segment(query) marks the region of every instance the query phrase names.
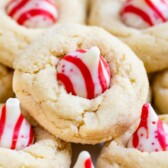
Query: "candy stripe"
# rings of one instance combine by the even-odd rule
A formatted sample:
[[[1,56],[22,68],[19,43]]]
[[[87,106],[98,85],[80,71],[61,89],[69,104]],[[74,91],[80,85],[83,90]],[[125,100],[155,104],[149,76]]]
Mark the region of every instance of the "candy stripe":
[[[107,82],[103,72],[103,68],[101,59],[100,58],[98,70],[98,75],[100,83],[102,90],[102,94],[107,88]]]
[[[150,152],[167,151],[168,149],[168,125],[164,123],[160,120],[159,119],[157,115],[153,109],[150,104],[145,104],[143,107],[142,111],[141,120],[137,130],[135,132],[130,140],[128,144],[128,147],[135,148],[143,152]],[[147,131],[147,135],[146,137],[146,133]],[[134,141],[136,142],[133,142]]]
[[[103,68],[104,75],[106,79],[107,85],[106,84],[106,88],[107,90],[110,86],[110,81],[111,77],[110,68],[108,64],[102,56],[101,55],[101,59]]]
[[[0,122],[0,141],[1,139],[1,138],[3,134],[5,126],[6,116],[6,108],[5,104],[2,108]]]
[[[72,95],[77,95],[82,97],[85,98],[92,99],[103,93],[105,90],[109,88],[110,84],[110,73],[109,66],[105,59],[100,55],[100,51],[98,47],[95,46],[87,50],[81,49],[68,53],[63,59],[61,59],[57,67],[57,74],[62,73],[68,77],[71,82],[72,83],[70,84],[66,84],[70,82],[63,81],[65,88],[68,87],[66,90],[68,90],[68,92],[76,92]]]
[[[57,76],[58,80],[60,80],[63,84],[65,86],[66,90],[68,93],[72,93],[72,95],[76,95],[76,94],[71,81],[66,75],[62,73],[58,73]]]
[[[33,143],[34,139],[34,135],[32,127],[30,127],[29,140],[27,146],[29,146]]]
[[[84,162],[85,168],[92,168],[92,163],[90,158],[87,158],[89,159],[85,160],[85,164]]]
[[[26,147],[27,143],[29,145],[33,143],[34,135],[33,136],[33,131],[31,126],[24,118],[20,110],[19,100],[15,98],[11,98],[7,100],[6,105],[3,106],[1,110],[0,125],[0,147],[2,147],[12,149],[17,149],[19,150],[25,147]]]
[[[17,23],[26,27],[35,28],[43,28],[48,27],[52,25],[58,20],[59,14],[58,9],[56,5],[54,0],[15,0],[11,0],[6,6],[6,10],[7,14],[13,18]]]
[[[162,21],[165,22],[166,20],[167,19],[163,16],[161,11],[159,11],[159,9],[153,4],[151,0],[145,0],[145,1],[148,5],[154,12],[155,13],[159,16]]]
[[[109,77],[110,75],[110,71],[109,66],[106,61],[105,63],[105,59],[102,57],[101,56],[101,60],[104,66],[106,71],[107,71],[108,75]]]
[[[151,19],[148,15],[147,13],[140,9],[134,6],[130,5],[128,6],[126,6],[123,10],[121,14],[122,15],[124,15],[126,13],[132,13],[138,15],[140,17],[147,23],[151,26],[153,26],[153,23]]]
[[[148,137],[148,124],[147,126],[148,122],[147,124],[148,116],[149,105],[147,104],[145,104],[142,109],[141,120],[138,128],[133,135],[133,144],[134,148],[137,148],[139,143],[138,131],[140,127],[141,128],[144,127],[146,129],[147,133],[147,139]]]
[[[21,113],[18,119],[14,129],[13,136],[12,140],[11,149],[15,149],[17,142],[19,134],[19,132],[21,128],[22,123],[24,119]]]
[[[158,140],[161,146],[163,151],[167,150],[166,149],[166,139],[165,135],[166,135],[163,127],[163,123],[159,120],[157,124],[157,132]]]
[[[84,53],[86,53],[86,50],[80,49],[78,50],[77,51],[77,52]]]
[[[14,17],[12,16],[16,14],[15,13],[26,5],[29,1],[30,0],[22,0],[21,2],[10,11],[8,15],[12,17]],[[12,2],[12,1],[11,0],[11,2]],[[10,5],[10,4],[9,3],[9,5]]]
[[[132,27],[141,29],[145,28],[166,22],[168,19],[168,12],[167,14],[168,8],[168,0],[134,0],[130,1],[125,1],[123,4],[123,6],[121,14],[122,19],[125,24]],[[139,20],[140,17],[143,20]]]
[[[71,62],[73,64],[79,68],[83,76],[85,82],[85,86],[87,91],[87,98],[90,99],[94,98],[94,82],[93,82],[91,74],[88,68],[83,62],[83,61],[78,58],[77,58],[70,56],[66,56],[64,59],[67,61]]]
[[[20,25],[24,24],[25,20],[26,22],[30,17],[39,16],[37,15],[42,15],[47,17],[51,19],[53,23],[57,21],[56,20],[54,16],[50,13],[49,12],[42,9],[32,9],[29,11],[27,11],[20,16],[17,20],[17,21]]]

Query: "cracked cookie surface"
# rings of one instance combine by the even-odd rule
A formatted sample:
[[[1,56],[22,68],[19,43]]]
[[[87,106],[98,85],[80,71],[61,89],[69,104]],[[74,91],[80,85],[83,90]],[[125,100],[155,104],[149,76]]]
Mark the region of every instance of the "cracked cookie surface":
[[[42,36],[29,47],[15,63],[14,90],[22,105],[40,125],[56,136],[66,141],[90,144],[94,144],[109,140],[122,134],[125,132],[140,114],[142,104],[145,102],[148,90],[148,82],[145,70],[143,64],[127,46],[111,35],[102,29],[97,27],[88,27],[76,24],[71,24],[69,25],[58,25],[46,35]],[[112,77],[110,88],[97,97],[91,100],[77,96],[72,95],[67,93],[63,86],[59,84],[56,78],[57,73],[56,68],[59,60],[71,51],[74,51],[78,49],[88,49],[93,46],[99,47],[101,55],[105,58],[108,63]]]
[[[167,58],[168,50],[167,46],[168,44],[168,37],[167,33],[168,23],[166,22],[162,24],[156,25],[152,27],[144,29],[141,30],[126,26],[122,21],[120,16],[120,12],[122,7],[124,3],[124,0],[107,0],[103,1],[99,0],[94,0],[92,3],[91,11],[90,13],[89,24],[93,25],[97,25],[102,27],[109,31],[111,33],[120,38],[124,42],[130,46],[137,55],[143,61],[148,72],[153,72],[164,69],[168,66],[168,56]]]
[[[1,0],[0,5],[0,26],[1,24],[0,31],[0,51],[1,49],[0,58],[0,62],[7,66],[13,68],[13,63],[14,61],[29,44],[40,34],[47,31],[51,28],[44,29],[42,29],[36,28],[37,29],[27,28],[25,27],[20,25],[13,19],[9,16],[7,14],[5,10],[5,7],[9,1],[10,0]],[[66,0],[55,0],[56,3],[59,9],[60,14],[58,22],[56,24],[62,23],[66,23],[70,22],[75,23],[85,23],[86,11],[86,0],[74,0],[70,1]]]

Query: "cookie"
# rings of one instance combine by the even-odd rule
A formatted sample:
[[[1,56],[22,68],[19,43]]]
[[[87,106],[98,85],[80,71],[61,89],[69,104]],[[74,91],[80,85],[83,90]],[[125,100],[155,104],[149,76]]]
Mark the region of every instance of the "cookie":
[[[154,104],[160,113],[167,114],[168,112],[168,70],[164,70],[166,71],[160,72],[157,74],[156,75],[153,82],[153,98]]]
[[[102,167],[110,167],[131,168],[135,167],[142,168],[155,167],[162,168],[166,168],[168,164],[167,162],[168,150],[167,146],[168,140],[167,131],[168,133],[168,115],[163,115],[158,118],[158,117],[152,108],[150,104],[145,104],[142,109],[142,113],[140,123],[139,121],[130,128],[131,129],[119,138],[106,144],[103,149],[98,159],[97,164],[97,168]]]
[[[8,99],[5,105],[1,105],[0,120],[1,125],[0,136],[0,159],[1,167],[11,168],[28,167],[44,167],[48,168],[49,167],[53,168],[57,166],[60,167],[65,167],[69,168],[71,160],[71,149],[70,144],[65,143],[57,139],[37,125],[33,130],[31,126],[22,115],[20,111],[19,102],[17,99]]]
[[[14,91],[21,102],[24,109],[28,111],[33,118],[44,128],[56,136],[66,141],[87,144],[94,144],[106,141],[123,134],[130,126],[140,114],[141,105],[146,101],[148,90],[148,81],[145,69],[142,63],[128,47],[103,29],[96,27],[89,27],[77,24],[70,24],[68,25],[58,25],[52,30],[32,43],[15,63],[16,70],[14,76],[14,81],[13,85]]]
[[[168,22],[167,24],[168,16],[168,5],[167,1],[158,0],[151,2],[152,1],[136,0],[129,1],[119,0],[108,0],[104,1],[98,0],[94,0],[91,8],[89,20],[89,24],[93,25],[97,25],[103,27],[111,33],[118,37],[131,47],[132,49],[139,57],[144,63],[146,68],[148,72],[153,72],[164,69],[168,66],[168,56],[167,58],[168,51],[167,47],[168,43],[168,38],[167,34]]]
[[[0,101],[1,103],[5,102],[8,98],[14,95],[12,87],[12,81],[13,75],[13,71],[10,69],[1,64],[0,65]]]
[[[5,65],[13,68],[13,63],[16,57],[30,44],[32,40],[36,38],[39,34],[44,33],[49,29],[53,27],[53,25],[61,23],[70,23],[68,22],[76,23],[80,23],[84,24],[86,15],[86,0],[72,0],[71,2],[66,0],[32,0],[28,1],[20,0],[2,0],[0,3],[0,26],[1,24],[0,30],[1,34],[0,39],[0,51],[1,49],[0,58],[0,62]]]

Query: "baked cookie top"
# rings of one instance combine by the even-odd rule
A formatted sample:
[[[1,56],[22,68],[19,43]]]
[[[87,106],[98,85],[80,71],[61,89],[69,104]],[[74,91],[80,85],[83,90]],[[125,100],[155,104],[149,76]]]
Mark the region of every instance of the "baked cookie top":
[[[40,33],[45,32],[56,24],[63,23],[80,23],[84,24],[86,16],[86,0],[72,0],[71,2],[67,0],[31,0],[27,1],[21,0],[14,1],[16,0],[1,0],[0,5],[0,23],[1,25],[0,30],[1,34],[0,39],[0,47],[1,51],[0,56],[0,62],[12,68],[13,68],[13,63],[16,57],[30,44],[32,40],[36,38]]]
[[[33,129],[26,119],[22,116],[19,105],[19,101],[16,99],[8,99],[5,105],[0,105],[1,110],[0,113],[0,122],[1,126],[0,133],[0,159],[1,167],[9,167],[13,168],[26,167],[55,167],[56,164],[60,167],[65,167],[69,168],[71,160],[71,149],[70,144],[65,143],[55,138],[47,132],[40,127],[36,125]]]
[[[154,103],[156,107],[160,113],[167,114],[168,112],[168,70],[167,70],[157,73],[153,81],[153,97]]]
[[[66,141],[93,144],[109,140],[120,135],[127,130],[139,115],[142,104],[146,101],[148,90],[148,81],[144,67],[141,61],[136,56],[127,46],[104,30],[97,27],[89,27],[76,24],[71,24],[67,25],[59,25],[55,27],[49,32],[32,43],[22,55],[15,63],[14,90],[18,98],[20,99],[23,106],[43,127],[56,136]],[[109,74],[107,69],[106,63],[109,67],[110,78],[109,85],[104,92],[101,92],[94,97],[89,98],[82,96],[74,95],[72,91],[68,92],[58,77],[58,73],[60,62],[70,60],[70,56],[79,60],[78,56],[84,54],[85,55],[88,59],[83,61],[84,64],[89,59],[88,55],[86,56],[86,50],[93,54],[95,51],[93,46],[95,46],[100,53],[99,53],[106,62],[104,65],[106,67],[103,72],[107,71],[105,74]],[[75,80],[82,85],[78,85],[82,91],[85,90],[85,87],[90,88],[89,93],[93,92],[93,87],[90,87],[90,75],[81,66],[81,59],[80,62],[74,65],[79,68],[76,71],[74,66],[73,69],[77,73],[70,77],[76,77],[80,68],[80,72],[85,75],[85,84],[82,83],[83,79],[82,77]],[[95,57],[92,62],[91,60],[87,65],[93,66],[98,65],[93,61],[98,58],[101,58],[90,54],[90,58]],[[107,75],[106,81],[106,85],[109,79]],[[91,73],[96,70],[94,67]],[[102,76],[100,73],[96,76]],[[78,51],[79,55],[75,55]],[[95,81],[94,86],[97,86]],[[65,66],[69,67],[69,64]],[[64,69],[66,72],[68,69]]]
[[[167,19],[168,16],[167,11],[167,2],[165,1],[160,2],[160,0],[150,1],[138,0],[128,1],[126,6],[126,1],[122,0],[107,0],[103,1],[99,0],[94,0],[91,7],[89,20],[89,24],[93,25],[97,25],[102,27],[121,39],[133,49],[133,50],[144,63],[146,68],[148,72],[152,72],[164,69],[168,66],[168,59],[167,55],[168,51],[167,49],[168,41],[167,30],[168,26]],[[141,16],[148,20],[151,19],[152,25],[149,26],[144,20],[142,20]],[[144,4],[148,2],[153,4],[146,4]],[[133,3],[130,6],[129,3]],[[134,28],[137,26],[139,28]]]

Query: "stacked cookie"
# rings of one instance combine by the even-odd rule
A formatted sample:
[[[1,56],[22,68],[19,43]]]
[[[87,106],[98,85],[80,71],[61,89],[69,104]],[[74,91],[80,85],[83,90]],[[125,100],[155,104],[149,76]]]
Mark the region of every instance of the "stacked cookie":
[[[154,102],[158,112],[167,113],[167,104],[166,89],[168,61],[167,56],[168,52],[166,46],[167,42],[166,23],[168,16],[167,11],[168,1],[158,0],[153,1],[143,0],[108,0],[104,1],[98,0],[89,1],[85,0],[3,0],[0,4],[0,49],[0,62],[4,68],[2,81],[9,84],[3,85],[2,103],[6,102],[0,109],[0,166],[5,167],[34,167],[55,168],[59,167],[90,168],[94,167],[89,153],[85,151],[81,152],[75,162],[71,164],[75,151],[81,146],[76,144],[83,144],[83,149],[87,150],[87,145],[105,144],[99,157],[94,162],[97,168],[110,167],[155,167],[167,167],[166,158],[167,154],[168,128],[166,124],[167,115],[158,117],[151,105],[145,102],[151,101],[151,95],[154,95]],[[154,83],[151,89],[155,92],[151,94],[149,87],[149,80]],[[14,75],[12,80],[12,70],[8,70],[6,66],[14,70]],[[16,98],[6,99],[12,96],[14,92]],[[159,154],[163,155],[162,159],[158,158]],[[69,143],[73,143],[73,151]],[[12,84],[14,89],[8,89]],[[166,101],[161,101],[161,96]],[[85,25],[88,23],[95,26]],[[164,69],[164,72],[157,72]]]

